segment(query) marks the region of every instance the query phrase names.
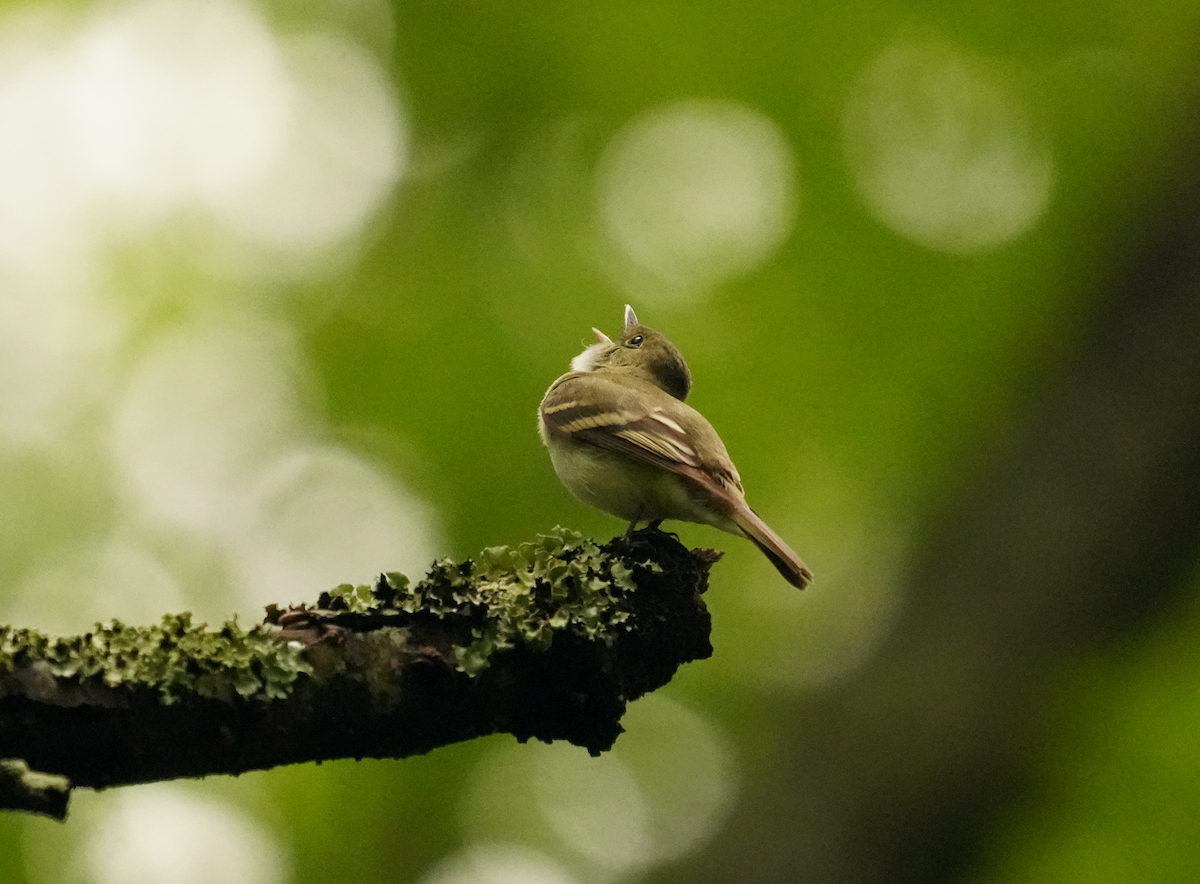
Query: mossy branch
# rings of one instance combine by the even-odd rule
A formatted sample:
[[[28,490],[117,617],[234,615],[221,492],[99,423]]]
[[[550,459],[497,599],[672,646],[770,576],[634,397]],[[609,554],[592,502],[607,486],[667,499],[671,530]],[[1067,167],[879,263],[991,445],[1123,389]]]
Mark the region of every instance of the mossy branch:
[[[565,739],[598,755],[614,743],[627,702],[668,682],[680,664],[709,656],[709,615],[701,599],[716,552],[687,550],[669,535],[649,529],[599,545],[562,529],[516,548],[494,548],[465,563],[437,562],[426,578],[412,585],[400,574],[383,575],[373,588],[345,586],[321,595],[314,607],[270,608],[263,622],[247,630],[232,622],[215,631],[191,623],[189,614],[166,616],[158,627],[129,627],[113,621],[81,636],[55,639],[27,629],[0,626],[0,808],[33,811],[63,819],[72,787],[98,788],[209,774],[233,774],[291,763],[352,757],[399,758],[491,733],[511,733],[521,741]]]

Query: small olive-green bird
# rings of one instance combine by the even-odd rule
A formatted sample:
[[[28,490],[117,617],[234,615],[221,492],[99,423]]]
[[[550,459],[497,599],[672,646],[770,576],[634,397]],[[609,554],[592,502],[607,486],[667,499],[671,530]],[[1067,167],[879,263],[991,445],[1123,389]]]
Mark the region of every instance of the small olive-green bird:
[[[707,524],[751,540],[791,584],[802,589],[813,579],[803,561],[747,504],[738,472],[717,432],[703,416],[684,402],[691,388],[691,375],[683,356],[665,336],[640,324],[632,308],[626,305],[622,338],[616,342],[594,328],[599,341],[571,360],[571,371],[554,381],[540,403],[538,428],[559,479],[578,499],[629,522],[631,531],[643,520],[655,526],[669,519]]]

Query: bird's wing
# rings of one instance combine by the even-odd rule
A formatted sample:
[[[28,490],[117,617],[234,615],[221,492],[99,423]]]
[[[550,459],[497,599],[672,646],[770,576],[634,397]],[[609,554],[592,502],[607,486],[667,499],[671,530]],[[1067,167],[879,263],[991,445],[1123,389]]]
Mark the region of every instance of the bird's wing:
[[[660,397],[632,394],[617,383],[599,380],[593,374],[586,385],[571,384],[569,376],[549,391],[540,409],[543,424],[549,433],[589,444],[677,474],[701,486],[717,497],[732,504],[743,496],[740,480],[736,473],[705,461],[688,430],[689,424],[705,420],[690,407],[664,394]]]

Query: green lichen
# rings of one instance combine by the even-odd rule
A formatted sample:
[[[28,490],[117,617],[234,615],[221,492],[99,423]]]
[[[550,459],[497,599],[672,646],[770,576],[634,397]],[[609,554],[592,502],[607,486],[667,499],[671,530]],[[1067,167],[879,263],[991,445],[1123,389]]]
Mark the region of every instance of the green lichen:
[[[460,619],[470,624],[470,640],[454,646],[454,663],[459,670],[473,676],[487,668],[494,653],[521,645],[536,650],[548,649],[556,632],[564,629],[592,640],[611,644],[629,619],[624,597],[635,588],[634,570],[578,533],[559,528],[516,547],[501,546],[485,549],[477,558],[460,564],[445,559],[435,563],[428,576],[413,585],[401,574],[385,574],[375,587],[343,585],[321,596],[318,607],[361,614],[418,614]],[[647,562],[637,567],[660,571],[658,564]]]
[[[556,631],[567,629],[584,637],[610,645],[630,616],[624,605],[624,596],[635,589],[632,569],[602,552],[598,545],[578,534],[561,530],[516,547],[495,547],[484,550],[474,568],[479,593],[488,601],[488,619],[472,631],[473,642],[456,648],[457,667],[473,676],[488,666],[492,654],[521,643],[537,651],[548,648]]]
[[[134,627],[115,621],[97,625],[93,631],[80,636],[53,638],[31,629],[0,627],[0,674],[28,665],[39,665],[58,679],[82,683],[96,678],[108,687],[137,686],[156,688],[165,704],[191,694],[227,700],[236,695],[247,697],[260,694],[268,698],[286,698],[299,674],[312,672],[298,644],[281,642],[269,632],[257,627],[245,631],[233,619],[214,632],[202,624],[193,624],[189,613],[166,615],[158,626]]]
[[[652,561],[630,567],[575,531],[557,530],[515,547],[494,547],[461,564],[445,560],[436,562],[427,576],[415,584],[399,573],[386,574],[374,587],[343,585],[320,596],[318,610],[388,618],[429,617],[456,622],[465,640],[452,646],[453,662],[459,670],[474,676],[488,667],[494,653],[520,646],[545,651],[561,630],[611,645],[620,630],[629,629],[626,596],[635,589],[635,569],[662,570]],[[84,685],[97,682],[109,687],[136,686],[155,688],[167,704],[192,694],[227,700],[237,696],[287,697],[298,675],[314,672],[298,643],[280,641],[275,626],[242,629],[233,619],[214,632],[192,623],[190,614],[166,615],[158,626],[134,627],[112,620],[81,636],[54,638],[28,628],[0,627],[0,675],[33,665],[60,680]]]

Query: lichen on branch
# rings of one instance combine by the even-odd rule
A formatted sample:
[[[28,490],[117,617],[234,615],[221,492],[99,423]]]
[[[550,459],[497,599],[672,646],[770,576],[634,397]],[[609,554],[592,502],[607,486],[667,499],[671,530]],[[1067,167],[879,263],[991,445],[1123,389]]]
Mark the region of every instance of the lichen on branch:
[[[79,636],[54,638],[28,628],[0,627],[0,674],[27,674],[26,680],[39,674],[54,679],[56,687],[76,684],[81,691],[136,687],[156,689],[165,705],[190,695],[223,700],[258,695],[273,699],[286,697],[298,675],[312,672],[299,642],[279,642],[276,630],[257,626],[245,631],[233,619],[214,632],[204,624],[194,624],[190,613],[164,615],[159,625],[136,627],[113,620]],[[7,692],[0,686],[0,696]]]
[[[717,553],[687,550],[669,535],[649,529],[599,545],[572,532],[558,530],[513,548],[495,547],[459,564],[443,559],[415,584],[400,574],[385,574],[372,586],[344,585],[321,595],[313,606],[269,607],[264,622],[245,629],[234,620],[213,631],[184,614],[167,615],[157,626],[134,627],[112,621],[78,637],[52,638],[28,629],[0,626],[0,766],[0,806],[57,814],[54,792],[31,798],[30,784],[101,787],[215,773],[234,773],[294,762],[349,757],[402,757],[484,734],[508,732],[520,739],[566,739],[596,754],[613,745],[626,702],[667,682],[681,663],[709,656],[709,617],[700,597]]]
[[[473,676],[486,669],[494,653],[522,645],[534,650],[547,650],[556,632],[565,630],[611,647],[619,633],[630,628],[627,595],[636,589],[635,568],[661,574],[662,566],[650,558],[630,566],[582,535],[560,529],[514,548],[505,546],[486,548],[477,559],[458,564],[448,560],[437,561],[426,578],[413,586],[403,574],[384,573],[374,587],[343,585],[321,596],[317,605],[324,610],[391,616],[430,614],[474,624],[468,640],[453,647],[452,658],[457,669]]]

